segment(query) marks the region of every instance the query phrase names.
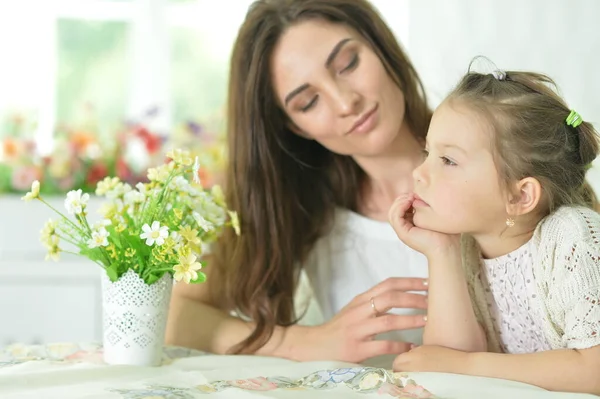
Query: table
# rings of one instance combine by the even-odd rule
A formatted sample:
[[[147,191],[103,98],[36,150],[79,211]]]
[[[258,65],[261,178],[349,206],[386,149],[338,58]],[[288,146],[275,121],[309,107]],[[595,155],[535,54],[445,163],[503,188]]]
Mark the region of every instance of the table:
[[[333,361],[297,362],[283,359],[254,356],[231,356],[215,355],[179,347],[164,347],[161,367],[108,366],[102,362],[102,348],[100,344],[63,343],[44,345],[12,345],[0,350],[0,397],[4,399],[72,399],[76,398],[95,399],[127,399],[262,398],[367,398],[491,399],[517,398],[524,399],[587,399],[598,398],[592,395],[546,392],[539,388],[524,384],[502,380],[437,373],[393,373],[389,370]]]

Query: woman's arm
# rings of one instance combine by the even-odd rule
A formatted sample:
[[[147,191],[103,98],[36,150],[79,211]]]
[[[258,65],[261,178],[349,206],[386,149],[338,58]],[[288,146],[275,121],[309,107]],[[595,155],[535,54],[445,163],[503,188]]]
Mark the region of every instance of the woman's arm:
[[[245,339],[252,331],[253,325],[229,314],[217,308],[206,300],[207,287],[199,285],[188,285],[178,284],[174,290],[170,308],[166,336],[167,344],[193,348],[205,351],[221,354],[227,353],[231,347]],[[264,347],[259,350],[257,354],[268,356],[273,356],[299,360],[300,354],[294,353],[293,332],[303,327],[296,326],[288,328],[276,327],[273,336]]]
[[[257,355],[281,357],[299,361],[322,360],[334,360],[358,363],[370,358],[381,355],[402,353],[410,349],[412,343],[392,341],[373,340],[374,336],[389,331],[418,328],[424,325],[423,317],[418,315],[398,315],[386,314],[379,317],[374,317],[370,301],[372,297],[378,298],[378,310],[384,313],[393,308],[427,308],[423,295],[409,293],[406,291],[424,291],[423,279],[390,278],[356,297],[331,320],[321,326],[304,326],[276,327],[267,344],[257,351]],[[217,307],[218,299],[210,298],[208,286],[177,284],[172,297],[166,336],[166,344],[195,348],[206,351],[223,354],[242,341],[252,332],[253,324],[232,316]]]
[[[466,353],[446,348],[433,346],[423,346],[398,356],[394,362],[394,370],[408,372],[439,372],[469,375],[517,381],[537,386],[549,390],[567,392],[581,392],[600,395],[600,345],[588,349],[578,350],[567,349],[553,350],[527,354]]]
[[[428,255],[429,273],[428,319],[424,331],[424,337],[423,341],[425,345],[437,345],[468,352],[483,352],[487,350],[487,344],[484,331],[475,316],[469,294],[462,266],[460,244],[455,242],[442,251]]]

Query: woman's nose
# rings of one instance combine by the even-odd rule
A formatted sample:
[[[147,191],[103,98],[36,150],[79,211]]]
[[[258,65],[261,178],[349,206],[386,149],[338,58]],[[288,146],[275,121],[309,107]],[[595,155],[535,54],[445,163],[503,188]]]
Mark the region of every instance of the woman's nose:
[[[356,114],[360,112],[360,108],[362,101],[362,96],[356,91],[349,87],[343,85],[339,85],[336,91],[334,99],[339,113],[342,116],[347,116]]]

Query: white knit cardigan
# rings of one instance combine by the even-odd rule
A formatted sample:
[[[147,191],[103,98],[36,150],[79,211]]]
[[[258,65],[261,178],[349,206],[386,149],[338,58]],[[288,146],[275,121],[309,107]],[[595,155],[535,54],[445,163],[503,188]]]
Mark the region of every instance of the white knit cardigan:
[[[588,208],[566,206],[558,209],[539,223],[532,238],[536,248],[533,269],[537,291],[542,303],[543,331],[547,340],[553,349],[567,348],[578,349],[589,348],[600,344],[600,214]],[[486,332],[489,352],[501,352],[499,338],[496,334],[486,301],[485,290],[480,280],[481,266],[481,256],[478,246],[472,237],[464,236],[462,244],[463,264],[476,316]]]

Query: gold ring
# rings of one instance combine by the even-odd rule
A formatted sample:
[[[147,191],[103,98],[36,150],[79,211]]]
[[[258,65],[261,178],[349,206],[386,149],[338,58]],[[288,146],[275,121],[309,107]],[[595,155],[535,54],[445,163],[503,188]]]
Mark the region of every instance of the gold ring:
[[[377,309],[375,305],[374,298],[375,297],[371,297],[370,300],[371,307],[373,311],[375,316],[377,316],[379,315],[379,311]]]

